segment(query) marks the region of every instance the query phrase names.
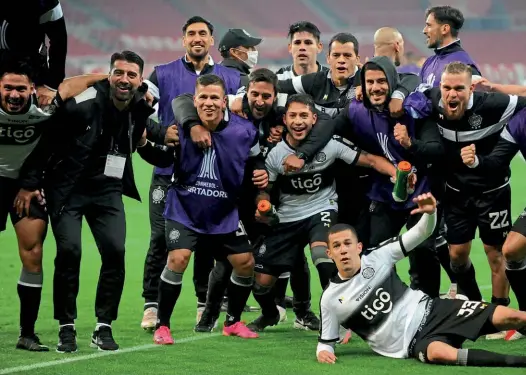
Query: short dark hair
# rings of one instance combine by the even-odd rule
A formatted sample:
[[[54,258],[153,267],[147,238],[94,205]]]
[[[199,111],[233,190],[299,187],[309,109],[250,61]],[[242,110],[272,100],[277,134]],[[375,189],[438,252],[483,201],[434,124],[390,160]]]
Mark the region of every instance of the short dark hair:
[[[308,21],[299,21],[289,26],[288,37],[291,41],[293,39],[294,35],[295,34],[301,32],[306,32],[312,34],[318,43],[319,43],[321,35],[320,31],[317,26],[312,23]]]
[[[208,74],[201,75],[197,78],[196,83],[196,87],[200,85],[201,86],[208,86],[213,85],[220,86],[225,94],[226,94],[226,86],[224,81],[220,76],[210,73]]]
[[[285,106],[285,110],[288,111],[289,108],[292,103],[298,103],[303,104],[308,106],[311,111],[311,112],[316,113],[315,104],[313,99],[310,95],[304,94],[293,94],[295,95],[288,96],[288,98]]]
[[[454,8],[450,6],[435,6],[427,9],[425,15],[426,19],[430,14],[433,14],[436,21],[441,25],[448,24],[450,27],[452,37],[457,37],[459,32],[462,27],[464,23],[464,17],[462,13],[459,9]]]
[[[183,34],[186,34],[186,31],[189,26],[196,23],[205,23],[209,29],[210,35],[213,35],[214,27],[209,21],[200,16],[194,16],[190,18],[189,18],[183,26],[182,28]]]
[[[131,63],[137,64],[139,66],[140,74],[142,75],[144,67],[144,60],[136,53],[132,51],[125,50],[125,51],[113,53],[110,60],[110,70],[112,69],[115,62],[115,61],[119,60],[123,60],[128,62]]]
[[[249,80],[249,87],[251,83],[264,82],[271,84],[274,88],[275,95],[277,94],[278,88],[278,77],[274,72],[269,69],[265,68],[260,68],[251,72],[248,78]]]
[[[359,241],[358,235],[356,230],[353,226],[343,223],[337,223],[328,229],[327,234],[327,246],[329,246],[330,245],[329,238],[330,235],[338,233],[345,231],[351,231],[358,241]]]
[[[353,35],[349,33],[339,33],[335,35],[334,35],[329,42],[329,54],[331,51],[332,45],[334,42],[338,42],[342,44],[349,43],[353,43],[354,49],[355,54],[358,55],[359,53],[359,43],[356,37]]]
[[[27,76],[30,83],[32,83],[35,81],[36,75],[31,63],[29,59],[20,58],[16,56],[3,56],[0,65],[0,79],[7,74],[11,74]]]

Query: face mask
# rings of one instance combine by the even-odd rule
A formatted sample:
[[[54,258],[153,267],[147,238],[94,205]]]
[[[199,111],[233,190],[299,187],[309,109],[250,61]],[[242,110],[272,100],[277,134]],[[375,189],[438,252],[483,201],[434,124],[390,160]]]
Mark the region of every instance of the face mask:
[[[258,51],[247,51],[247,59],[245,62],[250,69],[254,68],[258,61]]]

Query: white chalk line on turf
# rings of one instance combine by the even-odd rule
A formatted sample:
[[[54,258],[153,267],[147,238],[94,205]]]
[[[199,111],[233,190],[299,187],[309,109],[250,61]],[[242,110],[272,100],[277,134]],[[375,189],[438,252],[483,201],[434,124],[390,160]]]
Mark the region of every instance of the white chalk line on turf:
[[[121,349],[117,351],[99,351],[95,353],[87,355],[68,354],[64,354],[67,358],[52,361],[36,363],[31,365],[20,366],[3,369],[0,369],[0,375],[9,374],[26,371],[61,365],[85,360],[89,360],[107,356],[113,356],[128,353],[147,350],[161,347],[164,345],[147,344]],[[211,334],[207,334],[189,337],[177,340],[176,340],[174,345],[212,338],[220,335],[220,333],[213,333]]]

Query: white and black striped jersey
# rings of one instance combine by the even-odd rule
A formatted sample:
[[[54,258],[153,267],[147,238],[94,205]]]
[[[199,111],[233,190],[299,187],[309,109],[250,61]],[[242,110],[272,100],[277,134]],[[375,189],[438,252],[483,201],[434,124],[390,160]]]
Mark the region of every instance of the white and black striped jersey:
[[[405,257],[408,253],[431,235],[436,224],[436,213],[430,215],[424,214],[416,226],[400,236],[384,242],[377,247],[361,253],[361,268],[351,279],[344,279],[338,275],[323,292],[320,304],[321,327],[317,352],[324,350],[334,352],[334,345],[339,339],[339,329],[340,325],[353,331],[369,344],[372,350],[384,356],[395,358],[406,358],[411,342],[430,307],[432,299],[421,291],[411,289],[400,279],[393,266],[397,262]]]
[[[36,146],[44,128],[45,124],[41,124],[50,118],[53,112],[45,112],[36,105],[37,102],[34,96],[32,102],[27,112],[20,114],[8,114],[0,108],[0,176],[14,179],[18,178],[20,169],[26,159]]]
[[[499,93],[488,93],[475,91],[471,97],[464,116],[458,120],[449,120],[445,117],[440,88],[436,87],[422,92],[415,92],[409,95],[404,104],[409,113],[415,118],[431,116],[437,123],[446,151],[447,165],[445,169],[447,185],[455,190],[469,190],[486,191],[496,189],[509,183],[510,169],[504,168],[488,173],[482,170],[474,168],[469,168],[462,162],[461,155],[461,148],[474,144],[478,155],[484,156],[490,154],[500,138],[500,134],[512,116],[526,107],[526,97],[521,97]]]
[[[313,99],[317,109],[334,117],[355,97],[355,86],[354,88],[355,78],[360,73],[357,67],[355,73],[349,77],[345,86],[341,87],[336,87],[332,80],[330,71],[321,71],[300,76],[296,76],[289,79],[278,81],[278,91],[282,94],[292,95],[293,94],[309,94]],[[286,96],[279,95],[278,105],[284,105],[286,101]]]
[[[283,163],[286,157],[295,153],[294,149],[284,140],[278,143],[268,154],[266,160],[266,166],[269,176],[269,183],[273,183],[273,189],[278,189],[279,193],[278,215],[280,222],[291,222],[301,220],[326,210],[337,210],[337,197],[333,164],[337,158],[349,164],[353,164],[357,162],[361,151],[353,146],[351,142],[338,136],[334,136],[321,151],[317,153],[311,162],[306,163],[302,169],[296,172],[284,174]]]
[[[282,67],[276,73],[278,80],[284,80],[291,79],[295,77],[300,76],[294,71],[293,64]],[[329,68],[320,64],[321,63],[317,62],[318,72],[329,72]]]

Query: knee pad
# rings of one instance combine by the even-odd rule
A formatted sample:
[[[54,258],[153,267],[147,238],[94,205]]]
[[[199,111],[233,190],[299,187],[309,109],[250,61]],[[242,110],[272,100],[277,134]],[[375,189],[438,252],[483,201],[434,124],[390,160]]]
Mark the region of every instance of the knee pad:
[[[326,252],[327,248],[327,246],[315,246],[311,248],[311,257],[314,265],[317,266],[320,264],[325,263],[333,263],[332,259],[329,258]]]

